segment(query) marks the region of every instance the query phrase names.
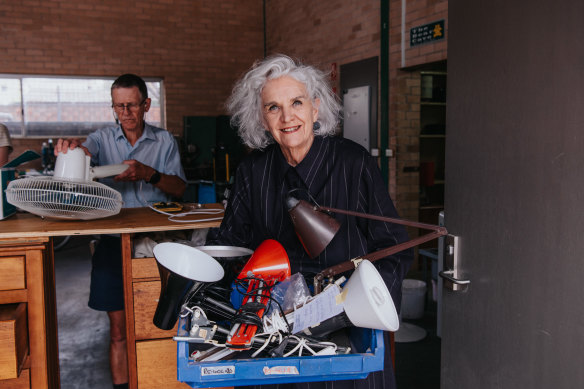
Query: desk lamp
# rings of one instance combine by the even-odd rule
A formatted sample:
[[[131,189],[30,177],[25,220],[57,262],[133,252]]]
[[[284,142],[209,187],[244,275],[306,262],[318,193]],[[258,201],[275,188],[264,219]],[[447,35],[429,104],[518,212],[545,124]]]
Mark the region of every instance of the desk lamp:
[[[443,236],[448,233],[445,227],[395,218],[357,212],[310,204],[306,201],[289,196],[286,201],[288,208],[296,233],[309,256],[314,259],[323,251],[333,238],[340,228],[339,222],[325,212],[341,213],[342,214],[393,223],[423,229],[430,230],[431,232],[402,243],[337,264],[323,270],[315,276],[314,281],[315,293],[319,293],[325,279],[356,268],[363,259],[367,259],[372,262],[385,257]]]
[[[403,225],[432,231],[426,234],[402,243],[334,265],[323,270],[314,277],[314,294],[320,293],[326,277],[330,280],[335,275],[357,268],[360,262],[366,259],[371,262],[443,236],[448,233],[445,227],[405,220],[315,205],[311,205],[307,201],[288,196],[286,202],[296,233],[309,256],[314,259],[326,248],[340,228],[340,223],[326,212],[338,213],[358,217]],[[427,334],[423,328],[405,322],[403,327],[396,333],[396,341],[408,342],[420,340]]]

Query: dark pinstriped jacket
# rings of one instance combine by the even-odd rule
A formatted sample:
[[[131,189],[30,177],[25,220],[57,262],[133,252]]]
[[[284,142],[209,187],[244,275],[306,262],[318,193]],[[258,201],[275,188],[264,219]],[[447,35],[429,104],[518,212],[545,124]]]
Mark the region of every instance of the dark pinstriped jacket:
[[[376,162],[364,148],[349,140],[338,137],[320,137],[316,136],[306,157],[295,167],[288,165],[277,144],[272,144],[263,151],[253,153],[240,163],[223,222],[219,229],[210,232],[207,243],[237,246],[254,249],[266,239],[274,239],[281,243],[287,251],[292,267],[292,273],[301,272],[309,277],[323,269],[358,256],[378,250],[408,240],[406,229],[400,225],[337,214],[333,216],[341,222],[341,229],[326,249],[314,260],[307,255],[295,233],[286,206],[285,200],[289,192],[295,188],[294,195],[308,200],[307,190],[318,204],[330,207],[393,217],[398,216]],[[412,251],[408,250],[374,262],[385,281],[399,310],[401,299],[401,283],[412,261]]]

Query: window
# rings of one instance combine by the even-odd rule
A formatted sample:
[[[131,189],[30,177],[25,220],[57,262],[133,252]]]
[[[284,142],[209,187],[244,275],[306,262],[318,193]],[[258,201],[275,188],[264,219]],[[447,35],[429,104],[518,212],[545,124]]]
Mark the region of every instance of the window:
[[[12,137],[33,137],[84,136],[100,128],[114,124],[113,112],[111,106],[110,88],[115,78],[96,78],[0,75],[0,122],[6,125]],[[151,108],[146,115],[146,122],[160,127],[164,124],[163,109],[163,87],[161,79],[145,79],[149,96],[152,100]]]

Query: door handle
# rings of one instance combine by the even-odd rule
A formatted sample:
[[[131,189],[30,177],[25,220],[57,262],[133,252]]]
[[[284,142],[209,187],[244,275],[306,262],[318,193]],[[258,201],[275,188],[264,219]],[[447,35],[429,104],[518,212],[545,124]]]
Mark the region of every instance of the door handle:
[[[443,258],[443,270],[439,271],[439,276],[446,281],[443,283],[444,287],[454,291],[462,291],[466,289],[470,283],[470,280],[457,278],[460,274],[461,261],[460,260],[460,237],[454,235],[448,234],[442,243],[441,247]]]
[[[470,280],[466,279],[460,279],[454,278],[454,270],[448,270],[446,271],[441,271],[438,273],[440,277],[454,284],[459,285],[466,285],[470,284]]]

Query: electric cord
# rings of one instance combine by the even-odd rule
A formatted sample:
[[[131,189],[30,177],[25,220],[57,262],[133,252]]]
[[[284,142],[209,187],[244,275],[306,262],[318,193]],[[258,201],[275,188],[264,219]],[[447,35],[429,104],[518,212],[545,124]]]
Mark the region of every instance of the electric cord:
[[[298,356],[329,355],[334,355],[340,352],[346,353],[348,349],[342,348],[332,342],[315,340],[303,335],[286,335],[280,332],[275,332],[270,334],[258,334],[253,337],[255,343],[261,342],[261,338],[266,335],[266,340],[262,342],[261,346],[251,356],[256,357],[264,350],[270,357],[287,357],[291,356],[297,352]],[[273,347],[269,348],[269,345],[276,343]]]
[[[244,278],[238,279],[234,281],[236,290],[246,298],[252,300],[242,305],[233,319],[233,324],[239,323],[244,324],[254,325],[261,329],[263,325],[261,317],[256,313],[262,309],[266,310],[267,306],[255,300],[259,298],[269,298],[269,294],[264,294],[264,291],[268,292],[272,287],[264,284],[264,285],[252,289],[248,291],[242,292],[241,288],[245,286],[246,281],[250,283],[256,281],[263,283],[264,279],[253,277],[248,277]]]
[[[266,292],[271,290],[275,284],[269,285],[263,285],[260,287],[249,290],[242,291],[248,283],[255,281],[259,281],[263,283],[264,279],[253,277],[245,277],[247,278],[236,279],[234,282],[236,290],[246,298],[251,299],[251,301],[243,305],[238,311],[233,320],[234,325],[238,323],[243,324],[255,325],[259,331],[265,331],[264,326],[264,321],[257,313],[262,309],[267,312],[272,302],[276,303],[283,319],[284,323],[278,325],[277,329],[286,329],[288,333],[290,326],[285,317],[281,306],[279,302],[273,298],[270,294]],[[257,300],[258,296],[261,299],[267,299],[267,303],[265,304],[253,300]],[[270,327],[270,333],[274,331],[272,327]]]
[[[263,324],[260,317],[254,312],[246,310],[243,306],[234,318],[232,321],[232,325],[237,324],[242,324],[253,325],[261,329]]]
[[[224,287],[212,284],[202,289],[202,290],[186,299],[184,305],[187,306],[200,306],[216,316],[221,320],[227,320],[231,321],[236,313],[236,311],[227,297],[226,297],[231,291]]]
[[[304,351],[304,350],[308,350],[311,355],[316,355],[320,352],[312,349],[309,344],[309,340],[303,337],[301,338],[291,334],[290,338],[297,340],[298,344],[290,351],[283,354],[284,357],[288,357],[298,351],[298,356],[302,356]],[[326,348],[331,348],[331,352],[336,353],[337,349],[337,344],[330,342],[318,342],[317,345],[322,346]],[[313,348],[316,344],[312,344]]]
[[[279,312],[275,311],[268,315],[263,316],[263,326],[265,333],[271,334],[277,332],[290,333],[290,328],[288,323],[284,316]],[[257,335],[262,335],[261,333]]]
[[[144,205],[157,212],[168,216],[168,220],[174,222],[180,223],[203,222],[222,220],[224,216],[219,216],[202,219],[176,219],[187,217],[191,215],[216,215],[223,214],[224,210],[222,209],[210,209],[204,208],[204,205],[199,203],[196,204],[196,209],[191,210],[187,212],[175,213],[171,213],[160,210],[154,207],[143,198],[142,193],[142,180],[139,185],[138,195],[139,199]]]
[[[265,312],[269,311],[272,303],[276,303],[279,314],[276,310],[271,316],[273,317],[273,322],[270,322],[270,318],[264,315],[264,319],[259,319],[263,322],[257,327],[262,331],[266,331],[263,333],[271,333],[275,331],[282,330],[286,333],[289,333],[291,328],[280,302],[275,299],[269,294],[260,293],[265,290],[270,291],[276,284],[269,285],[265,285],[260,288],[256,288],[249,291],[245,290],[245,285],[252,281],[263,281],[263,279],[254,277],[245,277],[247,278],[236,279],[234,282],[236,292],[237,291],[245,297],[255,298],[258,297],[267,298],[267,304],[261,304],[261,307],[255,307],[255,308],[265,308]],[[275,323],[277,319],[279,322]],[[268,324],[267,328],[264,326]],[[256,312],[260,310],[256,309]]]
[[[252,356],[254,358],[258,355],[265,349],[267,348],[270,343],[272,343],[272,339],[277,336],[278,338],[278,344],[281,344],[283,340],[282,338],[282,334],[279,332],[274,332],[267,337],[266,340],[260,348],[253,353]],[[257,334],[256,337],[260,337]]]
[[[281,331],[276,331],[269,334],[264,333],[254,335],[252,343],[252,348],[256,350],[250,357],[254,358],[263,353],[269,356],[276,357],[288,357],[297,353],[298,356],[325,355],[332,355],[349,352],[348,348],[340,347],[334,342],[317,340],[304,335],[294,335],[286,334]],[[185,319],[193,316],[196,310],[205,319],[207,319],[207,315],[202,307],[196,306],[190,307],[183,307],[181,318]],[[225,349],[225,344],[218,338],[214,337],[212,342],[215,348]],[[220,333],[227,334],[227,329],[221,329],[221,327],[217,327],[218,331],[216,335]]]

